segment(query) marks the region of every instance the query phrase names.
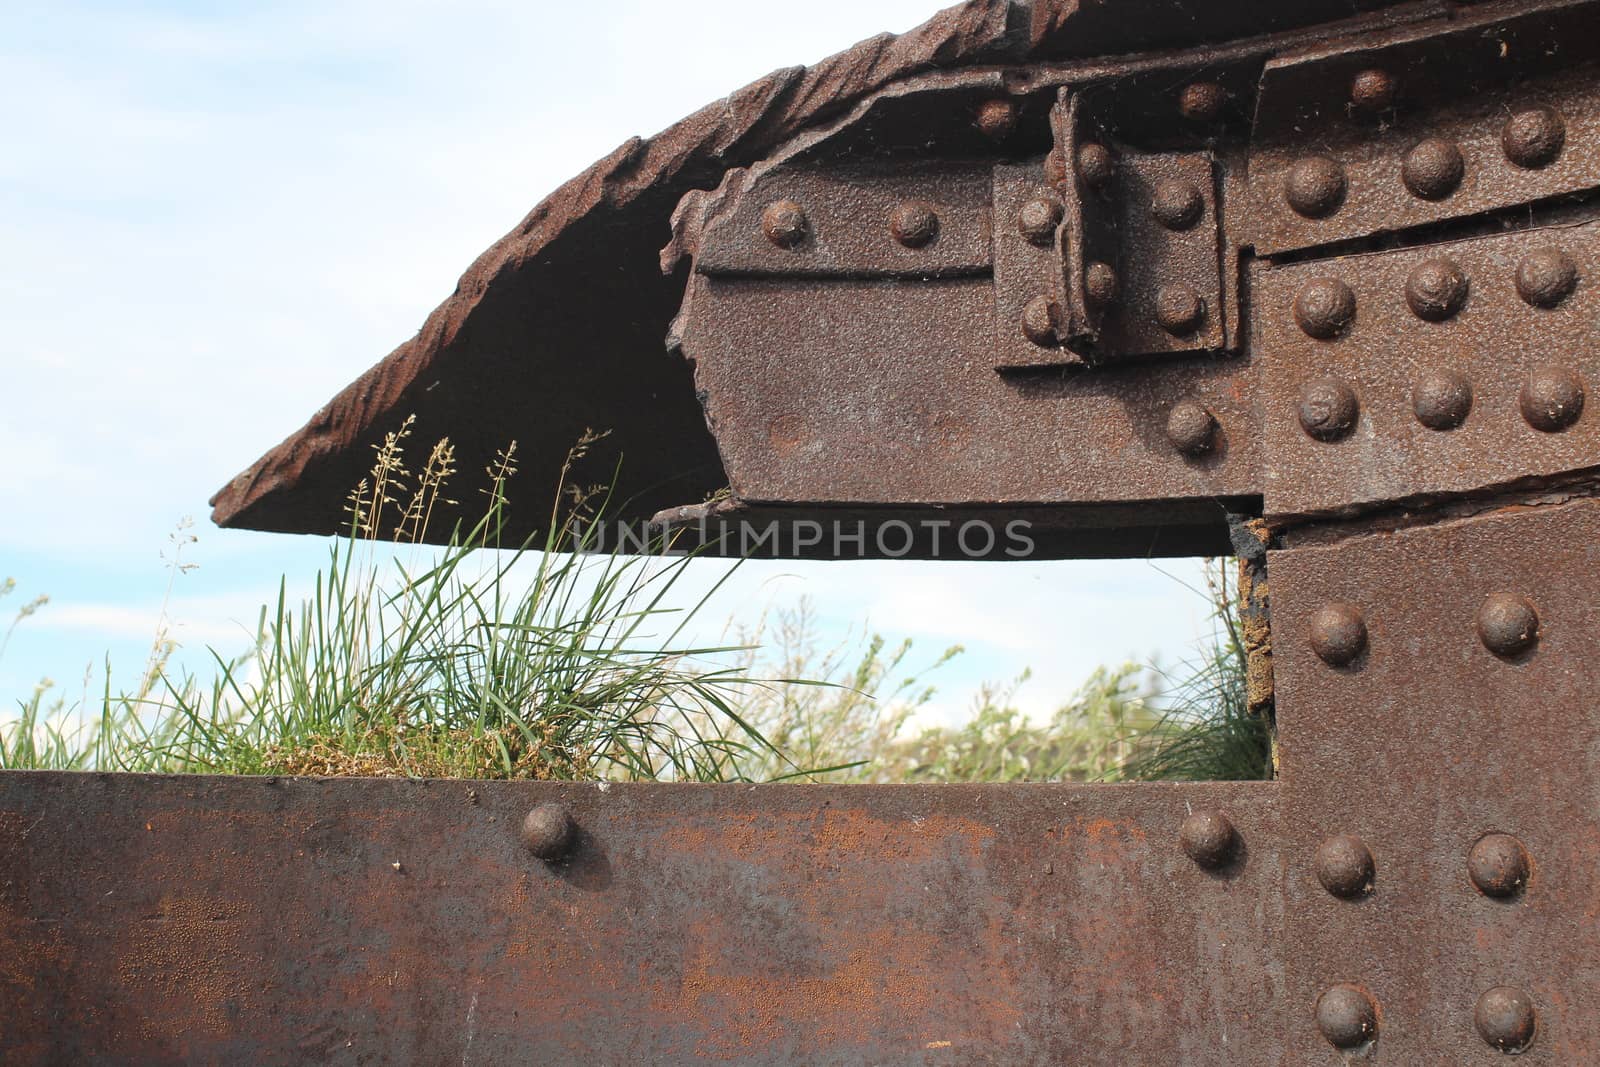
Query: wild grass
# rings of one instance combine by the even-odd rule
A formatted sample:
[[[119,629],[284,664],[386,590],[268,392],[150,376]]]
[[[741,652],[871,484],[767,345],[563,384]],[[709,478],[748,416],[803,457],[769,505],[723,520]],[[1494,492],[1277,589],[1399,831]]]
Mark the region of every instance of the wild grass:
[[[782,759],[737,711],[743,692],[755,684],[725,662],[729,649],[688,644],[682,635],[717,587],[676,604],[689,559],[593,553],[596,524],[583,521],[606,504],[584,493],[561,493],[541,542],[499,550],[507,481],[515,471],[514,444],[489,468],[485,517],[442,551],[380,561],[375,534],[392,529],[399,544],[423,539],[455,468],[448,442],[435,447],[417,478],[408,473],[402,456],[409,423],[379,448],[372,474],[350,495],[350,535],[335,542],[310,594],[297,604],[282,583],[276,603],[263,610],[254,647],[240,657],[212,654],[214,671],[208,680],[168,672],[170,645],[160,635],[143,683],[128,694],[105,693],[98,717],[86,722],[48,713],[39,698],[4,732],[0,758],[6,767],[279,774],[297,773],[562,779],[736,780],[745,766]]]
[[[0,768],[577,780],[989,782],[1270,777],[1269,726],[1246,707],[1244,659],[1225,569],[1212,570],[1217,638],[1198,662],[1164,675],[1133,663],[1099,669],[1044,722],[1019,710],[1017,691],[1028,679],[981,688],[961,723],[927,723],[937,673],[963,651],[958,645],[921,658],[911,644],[857,632],[826,646],[807,603],[711,646],[685,639],[721,582],[690,594],[691,557],[597,552],[605,493],[568,486],[572,464],[594,441],[579,442],[540,541],[501,549],[506,484],[515,472],[514,443],[487,468],[483,518],[438,551],[421,548],[457,471],[449,441],[437,443],[414,476],[406,466],[409,420],[377,449],[371,474],[349,496],[348,535],[334,541],[308,595],[296,599],[282,581],[275,602],[262,610],[251,647],[236,657],[213,652],[207,677],[175,672],[166,608],[192,536],[180,528],[170,545],[168,589],[145,668],[132,691],[113,690],[108,661],[99,699],[71,706],[45,679],[0,728]],[[39,597],[22,605],[0,640],[2,657],[14,630],[47,603]]]

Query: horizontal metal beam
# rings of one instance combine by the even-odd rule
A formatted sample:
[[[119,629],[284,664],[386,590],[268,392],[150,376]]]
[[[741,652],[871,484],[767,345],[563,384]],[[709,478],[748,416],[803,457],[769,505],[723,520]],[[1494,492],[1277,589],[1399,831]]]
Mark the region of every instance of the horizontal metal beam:
[[[1271,783],[1136,786],[738,787],[165,777],[0,773],[0,1059],[7,1063],[348,1063],[1269,1064],[1283,1052],[1279,787]],[[1218,870],[1204,869],[1180,847],[1180,826],[1198,811],[1221,811],[1238,831],[1238,856]],[[518,832],[531,807],[564,803],[579,830],[572,853],[552,865],[532,856]]]

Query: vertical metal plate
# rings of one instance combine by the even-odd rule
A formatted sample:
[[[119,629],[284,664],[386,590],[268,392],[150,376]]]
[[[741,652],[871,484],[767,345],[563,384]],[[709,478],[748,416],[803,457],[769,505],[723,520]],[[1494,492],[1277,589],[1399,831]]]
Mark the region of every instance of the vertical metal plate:
[[[1380,1034],[1364,1064],[1491,1064],[1502,1060],[1477,1032],[1473,1015],[1479,995],[1498,985],[1524,989],[1537,1007],[1537,1038],[1517,1063],[1574,1065],[1600,1062],[1600,885],[1600,718],[1595,715],[1594,664],[1600,632],[1600,500],[1513,508],[1474,517],[1270,553],[1273,639],[1287,837],[1293,841],[1286,859],[1289,1064],[1342,1063],[1314,1025],[1316,999],[1333,983],[1355,983],[1369,990],[1379,1006]],[[1483,834],[1514,834],[1531,856],[1532,880],[1510,900],[1486,897],[1468,877],[1468,853]],[[1346,833],[1364,840],[1376,862],[1371,892],[1351,901],[1332,896],[1319,881],[1315,852],[1325,839]],[[1495,655],[1477,633],[1479,612],[1494,593],[1525,597],[1538,611],[1538,644],[1520,656]],[[1314,651],[1320,613],[1345,604],[1365,625],[1365,648],[1348,666],[1331,666]]]

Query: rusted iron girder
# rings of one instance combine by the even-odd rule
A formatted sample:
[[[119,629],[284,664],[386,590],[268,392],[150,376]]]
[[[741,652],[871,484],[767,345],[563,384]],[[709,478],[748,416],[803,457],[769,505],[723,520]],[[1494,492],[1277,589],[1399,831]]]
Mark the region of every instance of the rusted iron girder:
[[[569,786],[454,782],[263,780],[0,773],[0,1060],[8,1064],[213,1063],[995,1064],[1276,1062],[1287,1034],[1282,953],[1280,787],[1271,783],[1136,787]],[[548,823],[525,840],[524,816],[548,802],[567,806],[577,831],[568,852],[553,851]],[[1234,830],[1189,837],[1216,865],[1196,864],[1179,839],[1195,812],[1219,813]]]

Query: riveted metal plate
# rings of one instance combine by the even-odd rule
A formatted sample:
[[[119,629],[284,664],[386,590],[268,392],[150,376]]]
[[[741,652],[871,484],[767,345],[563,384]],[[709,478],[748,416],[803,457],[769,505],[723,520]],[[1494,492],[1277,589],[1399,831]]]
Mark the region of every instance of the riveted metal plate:
[[[1222,349],[1226,312],[1221,281],[1218,212],[1213,159],[1207,153],[1129,154],[1120,157],[1114,193],[1086,201],[1085,215],[1090,217],[1107,198],[1113,201],[1113,218],[1108,228],[1086,220],[1086,259],[1112,262],[1118,276],[1120,295],[1103,316],[1099,349],[1110,359]],[[1171,227],[1158,221],[1155,203],[1166,190],[1192,191],[1200,207],[1181,227]],[[1187,294],[1199,302],[1199,319],[1192,325],[1163,325],[1164,307]]]
[[[1249,166],[1252,195],[1250,230],[1257,253],[1269,254],[1384,233],[1593,189],[1600,184],[1600,105],[1591,65],[1600,55],[1600,6],[1586,3],[1506,17],[1500,10],[1462,13],[1447,23],[1426,23],[1281,57],[1268,64],[1263,76]],[[1517,113],[1541,106],[1555,109],[1564,131],[1564,143],[1552,162],[1521,167],[1510,161],[1504,141],[1507,124]],[[1320,158],[1334,162],[1345,189],[1312,217],[1296,212],[1287,196],[1296,167]],[[1393,103],[1366,111],[1352,102],[1352,84],[1366,70],[1390,79]],[[1436,184],[1418,183],[1427,195],[1413,191],[1405,176],[1408,156],[1420,143],[1433,141],[1434,162],[1412,164]],[[1450,179],[1450,151],[1458,153],[1460,177]]]
[[[457,1063],[842,1064],[1276,1063],[1282,1045],[1272,1013],[1281,996],[1275,784],[1148,787],[853,787],[540,786],[499,783],[202,779],[0,774],[0,1056],[8,1063]],[[1194,810],[1223,811],[1244,843],[1238,861],[1221,872],[1202,871],[1179,847],[1179,825]],[[580,831],[575,853],[550,867],[521,848],[515,827],[535,803],[566,802]]]
[[[994,286],[995,320],[994,363],[997,367],[1049,366],[1084,363],[1083,357],[1067,347],[1064,340],[1077,298],[1068,294],[1061,245],[1063,239],[1072,240],[1068,203],[1046,182],[1042,164],[1026,165],[997,165],[994,169]],[[1020,229],[1019,220],[1028,202],[1056,204],[1060,206],[1063,218],[1050,242],[1030,240]],[[1029,303],[1041,300],[1054,304],[1058,330],[1054,336],[1035,340],[1023,326]]]
[[[728,211],[709,223],[695,266],[704,274],[739,274],[933,277],[986,273],[992,268],[990,225],[990,166],[986,163],[962,164],[942,161],[938,167],[885,163],[867,166],[779,166],[751,179]],[[897,207],[926,204],[938,219],[933,235],[926,243],[911,248],[895,238],[892,221]],[[790,247],[774,242],[765,232],[763,215],[775,204],[786,200],[800,207],[804,215],[803,231]]]
[[[1459,493],[1600,464],[1600,397],[1592,397],[1572,425],[1556,433],[1533,428],[1523,411],[1523,391],[1533,375],[1552,371],[1575,374],[1589,391],[1600,382],[1600,224],[1538,228],[1497,236],[1277,267],[1258,265],[1253,275],[1255,343],[1263,369],[1266,443],[1265,498],[1268,515],[1296,515],[1444,493]],[[1300,409],[1307,384],[1327,378],[1347,384],[1359,405],[1358,420],[1349,432],[1330,441],[1312,437],[1301,423]],[[1354,298],[1355,317],[1342,334],[1326,341],[1309,335],[1296,320],[1296,301],[1328,279],[1347,287]],[[1411,306],[1406,287],[1427,283],[1427,273],[1448,261],[1464,286],[1460,310],[1439,321],[1422,318]],[[1555,249],[1574,267],[1574,289],[1552,307],[1536,306],[1519,294],[1517,274],[1534,270]],[[1418,415],[1430,382],[1451,375],[1469,388],[1459,426],[1431,429]]]
[[[883,283],[698,277],[684,342],[736,498],[746,501],[900,504],[925,503],[1082,503],[1254,495],[1259,436],[1252,364],[1246,359],[1188,361],[1077,371],[1045,369],[1002,374],[994,371],[994,301],[989,278]],[[1171,407],[1188,396],[1209,409],[1219,425],[1212,450],[1192,458],[1176,451],[1166,431]]]
[[[1495,1063],[1501,1058],[1474,1029],[1474,1004],[1490,987],[1513,986],[1530,994],[1538,1014],[1536,1042],[1517,1063],[1600,1063],[1600,886],[1593,873],[1600,862],[1600,718],[1594,714],[1594,654],[1600,627],[1600,501],[1532,506],[1270,553],[1273,647],[1287,836],[1295,842],[1286,867],[1289,1064],[1342,1063],[1313,1025],[1313,1007],[1322,990],[1339,981],[1366,986],[1379,1004],[1380,1036],[1366,1064]],[[1468,877],[1468,851],[1489,832],[1519,837],[1532,860],[1532,876],[1523,890],[1504,900],[1484,895]],[[1477,615],[1492,593],[1525,596],[1537,610],[1537,645],[1522,655],[1504,659],[1489,651],[1477,633]],[[1355,900],[1338,899],[1321,886],[1314,863],[1318,842],[1343,833],[1362,838],[1376,861],[1371,892]],[[1346,667],[1329,667],[1312,649],[1318,611],[1337,601],[1354,607],[1365,622],[1365,649]]]

